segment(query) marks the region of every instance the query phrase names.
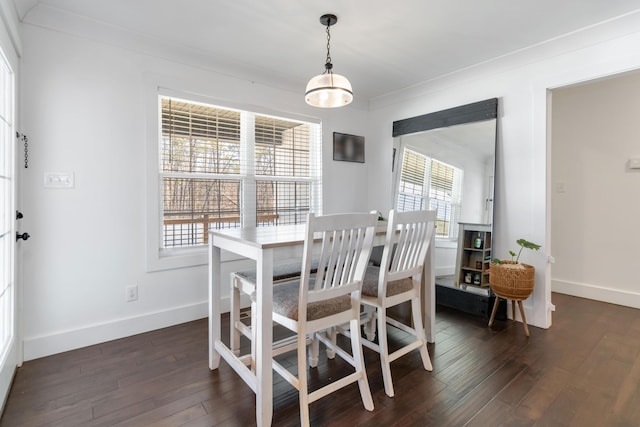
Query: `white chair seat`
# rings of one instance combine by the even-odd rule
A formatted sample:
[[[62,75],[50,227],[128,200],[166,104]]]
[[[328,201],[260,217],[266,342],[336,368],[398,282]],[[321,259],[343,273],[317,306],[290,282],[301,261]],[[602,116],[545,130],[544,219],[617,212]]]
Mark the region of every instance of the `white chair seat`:
[[[300,280],[296,280],[289,282],[280,284],[274,287],[273,294],[273,311],[283,316],[298,321],[298,308]],[[317,320],[347,311],[351,310],[352,305],[350,295],[343,296],[317,302],[307,304],[307,321]]]
[[[362,292],[363,297],[366,296],[376,298],[378,297],[378,281],[380,272],[380,268],[375,266],[369,266],[366,273],[363,285]],[[387,283],[387,287],[386,296],[389,297],[413,290],[413,281],[409,278],[405,278],[403,279]]]
[[[255,269],[242,271],[232,272],[230,278],[231,287],[230,310],[231,318],[230,327],[231,331],[230,342],[230,347],[236,355],[240,355],[240,335],[242,334],[251,341],[251,352],[254,356],[253,335],[254,332],[252,326],[254,322],[256,291],[257,274]],[[299,278],[302,265],[302,259],[301,261],[277,265],[273,266],[273,274],[272,278],[274,285],[282,283],[292,279]],[[241,299],[241,294],[245,294],[249,296],[252,305],[250,323],[248,326],[240,321]],[[311,273],[317,272],[318,260],[313,260],[311,266]]]

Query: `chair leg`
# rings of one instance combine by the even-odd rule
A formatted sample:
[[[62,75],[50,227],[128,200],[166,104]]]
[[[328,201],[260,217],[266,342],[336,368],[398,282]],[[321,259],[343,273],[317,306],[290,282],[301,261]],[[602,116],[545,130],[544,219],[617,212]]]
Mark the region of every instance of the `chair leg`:
[[[329,339],[334,345],[337,345],[337,328],[335,327],[330,327],[326,332]],[[336,355],[335,351],[329,348],[326,349],[326,354],[328,359],[332,360],[334,359]]]
[[[515,310],[516,304],[515,300],[511,300],[512,316],[512,320],[516,320],[516,312]]]
[[[350,330],[352,350],[356,372],[360,373],[360,377],[358,380],[358,384],[363,404],[366,410],[370,411],[374,410],[374,406],[372,397],[365,368],[360,332],[360,321],[355,319],[350,321]]]
[[[488,325],[488,327],[491,327],[493,324],[499,303],[500,300],[498,296],[496,294],[494,304],[490,318]]]
[[[394,397],[394,392],[391,373],[387,339],[386,318],[386,313],[384,307],[377,308],[378,332],[378,338],[379,352],[384,385],[386,394],[390,397]]]
[[[376,323],[375,308],[365,304],[364,309],[367,314],[366,319],[367,319],[364,325],[364,329],[366,338],[370,341],[374,341],[376,332]]]
[[[231,279],[231,287],[230,310],[230,348],[238,357],[240,350],[240,333],[235,324],[240,321],[240,292],[237,286],[237,279],[232,276]]]
[[[529,331],[528,326],[526,320],[525,313],[523,308],[523,304],[521,300],[519,300],[518,303],[519,310],[521,315],[523,324],[527,338],[529,335]]]
[[[311,349],[308,362],[310,367],[315,368],[317,367],[319,359],[319,340],[316,335],[317,334],[321,332],[317,332],[317,333],[312,334]]]
[[[422,344],[419,348],[423,364],[425,370],[432,371],[433,369],[426,344],[425,334],[422,321],[421,310],[421,305],[418,297],[414,297],[411,301],[412,316],[415,332],[416,330],[416,340],[421,342]]]
[[[307,369],[306,362],[307,364],[306,347],[306,334],[298,332],[297,338],[298,366],[298,385],[299,397],[300,415],[301,427],[309,426],[309,407],[308,394],[307,373]]]

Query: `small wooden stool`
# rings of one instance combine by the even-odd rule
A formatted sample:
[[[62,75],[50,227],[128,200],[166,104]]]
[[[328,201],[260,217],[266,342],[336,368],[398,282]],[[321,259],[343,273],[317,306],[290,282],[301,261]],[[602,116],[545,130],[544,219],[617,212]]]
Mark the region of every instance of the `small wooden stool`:
[[[491,289],[496,296],[492,312],[488,326],[492,326],[500,299],[512,302],[512,317],[515,321],[515,304],[517,301],[526,335],[529,336],[529,332],[522,301],[527,299],[532,293],[534,288],[535,268],[527,264],[522,264],[512,261],[504,261],[499,264],[490,264],[490,278],[489,280]]]
[[[529,335],[529,331],[528,326],[526,320],[525,313],[523,308],[522,299],[512,299],[499,296],[496,294],[495,300],[488,326],[491,327],[494,321],[498,306],[501,298],[507,301],[507,305],[509,301],[511,301],[512,309],[512,319],[516,320],[515,319],[515,305],[517,301],[519,309],[521,315],[524,328],[527,337]]]

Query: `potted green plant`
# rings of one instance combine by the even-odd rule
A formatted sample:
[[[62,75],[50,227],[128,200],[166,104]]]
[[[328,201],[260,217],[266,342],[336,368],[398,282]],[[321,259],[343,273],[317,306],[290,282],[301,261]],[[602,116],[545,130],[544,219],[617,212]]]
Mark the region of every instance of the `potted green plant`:
[[[519,259],[523,249],[539,250],[541,246],[535,243],[523,239],[519,239],[515,242],[521,247],[517,254],[510,250],[511,260],[502,260],[494,258],[490,268],[490,276],[489,280],[491,288],[496,295],[502,298],[518,300],[523,300],[529,297],[534,288],[535,267],[527,264],[521,263]]]

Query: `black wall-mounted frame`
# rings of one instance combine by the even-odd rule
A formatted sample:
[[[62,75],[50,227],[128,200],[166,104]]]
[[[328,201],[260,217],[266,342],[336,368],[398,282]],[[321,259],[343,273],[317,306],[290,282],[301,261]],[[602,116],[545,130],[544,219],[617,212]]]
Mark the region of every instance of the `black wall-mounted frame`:
[[[338,161],[345,161],[363,163],[365,162],[365,140],[364,136],[359,136],[335,132],[333,134],[333,160]]]
[[[396,137],[457,125],[494,119],[498,118],[498,97],[485,100],[393,122],[392,136]],[[475,315],[482,316],[488,318],[495,297],[491,295],[487,296],[470,293],[460,289],[441,285],[436,282],[436,304],[452,308]],[[506,319],[506,302],[503,306],[502,301],[498,308],[497,319]]]
[[[497,118],[498,110],[498,98],[492,98],[490,99],[469,104],[405,119],[393,122],[392,136],[394,137],[460,124],[475,122]]]

